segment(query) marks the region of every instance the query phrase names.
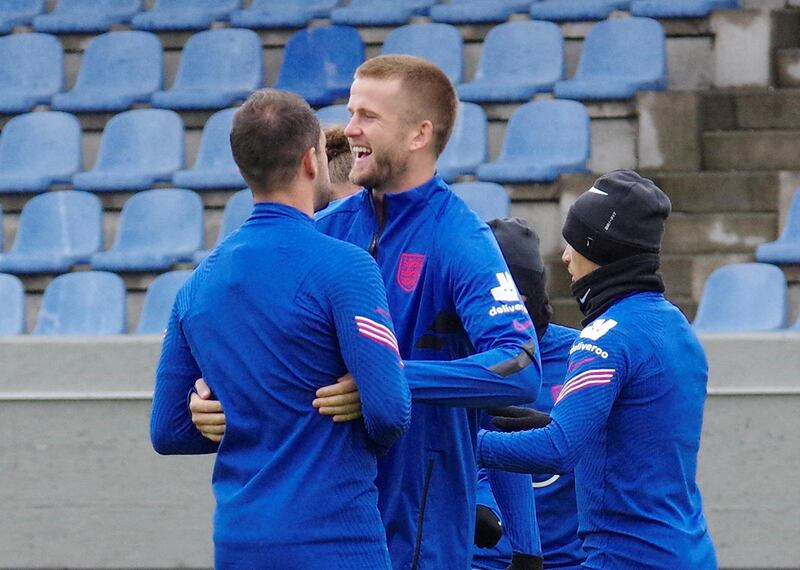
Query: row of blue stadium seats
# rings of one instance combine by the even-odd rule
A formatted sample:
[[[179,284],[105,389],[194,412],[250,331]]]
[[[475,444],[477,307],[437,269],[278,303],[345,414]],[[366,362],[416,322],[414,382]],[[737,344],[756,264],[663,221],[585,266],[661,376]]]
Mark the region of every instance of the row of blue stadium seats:
[[[232,155],[229,138],[235,107],[214,113],[205,124],[197,157],[191,169],[184,169],[184,129],[180,116],[174,111],[159,109],[137,109],[120,113],[110,119],[103,133],[96,161],[91,171],[80,172],[82,161],[80,124],[72,114],[55,111],[34,112],[16,116],[8,122],[0,135],[0,193],[41,192],[56,184],[72,184],[73,189],[97,192],[146,190],[161,182],[198,190],[238,188],[244,185]],[[554,181],[563,173],[585,171],[590,153],[590,119],[586,109],[579,101],[547,100],[527,103],[518,107],[510,117],[499,157],[488,163],[488,122],[482,107],[472,103],[462,103],[451,137],[437,164],[441,176],[450,183],[461,176],[477,176],[480,180],[501,183]],[[344,105],[321,108],[318,112],[322,125],[347,124],[350,115]]]
[[[95,269],[118,271],[164,271],[179,263],[200,263],[210,251],[201,249],[204,242],[203,205],[198,195],[186,189],[161,189],[142,192],[131,197],[124,205],[114,243],[108,251],[103,252],[103,207],[95,194],[78,191],[59,191],[38,195],[27,202],[23,208],[14,242],[8,253],[2,254],[2,209],[0,209],[0,272],[24,274],[67,272],[76,264],[89,264]],[[510,216],[510,201],[504,187],[489,183],[458,183],[452,189],[467,202],[483,220]],[[249,190],[240,190],[230,197],[225,207],[217,239],[217,244],[245,221],[252,210],[252,197]]]
[[[163,53],[158,37],[148,32],[124,31],[106,33],[94,38],[86,48],[74,89],[63,94],[63,48],[56,37],[45,34],[21,34],[0,38],[0,113],[21,113],[41,104],[50,104],[53,109],[74,112],[104,112],[124,110],[137,103],[148,103],[156,107],[180,110],[224,108],[245,98],[248,93],[264,85],[264,74],[261,41],[254,31],[237,29],[203,31],[191,37],[184,47],[177,75],[171,89],[163,90]],[[394,29],[386,38],[381,51],[385,54],[412,54],[435,62],[458,87],[460,99],[481,103],[529,101],[536,93],[552,92],[556,97],[581,100],[602,99],[630,99],[639,90],[659,90],[667,88],[666,42],[663,27],[655,20],[644,18],[624,18],[599,22],[588,34],[574,78],[565,81],[564,39],[559,27],[554,23],[533,21],[508,22],[495,27],[487,35],[474,80],[464,83],[463,39],[456,27],[446,24],[413,24]],[[355,69],[364,61],[365,47],[357,30],[344,25],[299,30],[289,38],[275,87],[299,93],[315,108],[347,96]]]
[[[206,29],[216,22],[229,22],[232,26],[258,29],[301,28],[316,18],[330,18],[334,23],[351,25],[374,26],[402,25],[415,16],[429,16],[432,21],[455,24],[492,23],[505,21],[514,13],[529,13],[533,18],[560,21],[595,20],[605,19],[613,10],[629,10],[633,15],[661,18],[705,17],[713,10],[739,7],[739,0],[454,0],[441,4],[436,0],[352,0],[345,6],[338,0],[252,0],[247,9],[242,10],[242,0],[156,0],[152,9],[145,12],[143,0],[59,0],[54,10],[46,14],[46,0],[0,0],[0,33],[9,33],[16,26],[31,26],[38,31],[54,33],[97,33],[109,30],[112,26],[129,24],[136,29],[155,31],[184,31]]]

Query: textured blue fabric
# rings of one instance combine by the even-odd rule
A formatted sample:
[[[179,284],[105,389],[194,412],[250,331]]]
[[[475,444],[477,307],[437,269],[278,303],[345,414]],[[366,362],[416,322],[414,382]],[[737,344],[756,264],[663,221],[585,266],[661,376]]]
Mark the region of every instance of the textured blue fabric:
[[[231,12],[241,7],[241,0],[156,0],[152,9],[141,13],[135,16],[132,21],[133,28],[152,31],[181,31],[198,30],[208,28],[214,21],[226,21]]]
[[[531,5],[530,12],[531,17],[539,20],[562,21],[581,21],[604,20],[615,10],[627,10],[630,6],[632,0],[546,0],[541,2],[535,2]]]
[[[705,332],[748,332],[773,331],[787,328],[789,306],[786,278],[780,269],[772,265],[761,263],[742,263],[724,266],[717,269],[711,274],[705,284],[693,325],[695,330]]]
[[[217,240],[217,244],[221,243],[224,238],[244,223],[251,214],[253,206],[253,200],[251,191],[247,189],[239,191],[229,198],[224,209],[222,223],[219,229]],[[195,263],[200,263],[210,252],[210,250],[203,250],[197,252],[194,256]]]
[[[174,302],[178,291],[193,272],[189,270],[175,270],[160,275],[153,280],[148,287],[136,331],[137,334],[163,334],[166,329]]]
[[[492,23],[506,21],[513,13],[526,11],[530,4],[530,0],[452,0],[445,4],[432,6],[430,10],[430,16],[433,21],[453,24]]]
[[[66,33],[98,33],[108,31],[113,25],[129,23],[134,15],[140,12],[143,8],[142,0],[59,0],[55,8],[52,12],[36,16],[33,21],[35,31],[61,34]]]
[[[75,112],[121,111],[136,103],[149,102],[150,96],[163,86],[162,46],[157,37],[147,32],[129,31],[119,31],[100,35],[92,39],[84,51],[75,87],[70,92],[54,95],[52,103],[53,109]]]
[[[474,531],[476,471],[474,447],[478,424],[478,409],[465,409],[532,401],[537,395],[540,378],[538,352],[530,323],[490,229],[437,176],[418,187],[383,197],[385,220],[382,230],[378,224],[370,191],[363,190],[319,214],[318,227],[327,234],[355,244],[372,253],[381,268],[401,352],[406,361],[405,373],[414,401],[411,427],[406,435],[378,463],[379,506],[389,539],[389,548],[395,568],[409,568],[416,561],[418,570],[469,569]],[[535,361],[525,355],[535,349]]]
[[[480,432],[479,453],[482,464],[488,467],[543,473],[564,473],[574,468],[580,533],[587,559],[583,568],[639,569],[645,560],[648,568],[670,570],[677,568],[716,570],[716,558],[702,509],[702,499],[695,480],[708,372],[707,362],[701,345],[682,313],[659,293],[635,293],[614,302],[606,312],[584,329],[570,350],[568,374],[551,413],[552,422],[545,428],[513,433]]]
[[[463,103],[459,104],[458,113],[448,143],[437,161],[437,172],[446,182],[452,182],[460,176],[474,175],[478,166],[488,159],[488,123],[485,112],[479,105],[472,103]]]
[[[46,0],[0,0],[0,32],[7,33],[17,26],[30,25],[34,17],[44,12],[46,8]]]
[[[760,262],[780,264],[800,264],[800,191],[795,191],[790,204],[783,230],[778,240],[757,246],[756,253],[756,259]]]
[[[499,183],[546,182],[553,181],[562,173],[585,171],[591,145],[589,116],[584,106],[578,102],[550,100],[527,103],[517,108],[509,120],[500,154],[496,161],[478,166],[477,175],[480,180]]]
[[[0,307],[0,335],[16,335],[25,333],[25,292],[23,284],[16,276],[4,274],[0,274],[0,297],[4,300]]]
[[[205,260],[178,294],[164,343],[158,369],[151,421],[151,438],[159,453],[205,453],[218,449],[193,428],[185,398],[198,376],[203,375],[226,412],[226,433],[219,447],[212,479],[217,505],[214,521],[215,567],[228,569],[291,568],[391,569],[384,530],[377,507],[376,452],[392,444],[404,431],[410,418],[410,396],[393,336],[386,298],[378,268],[364,251],[318,233],[310,217],[286,205],[259,203],[248,221]],[[363,421],[334,424],[330,417],[320,415],[311,405],[317,390],[350,370],[360,389]]]
[[[335,24],[354,26],[397,26],[407,23],[411,17],[425,15],[437,0],[352,0],[348,6],[333,9],[330,15],[331,21]]]
[[[29,200],[23,208],[14,244],[8,253],[0,255],[0,271],[15,273],[59,273],[68,271],[74,263],[88,263],[92,255],[101,249],[103,244],[103,210],[99,199],[93,194],[76,191],[58,191],[39,195]]]
[[[468,205],[482,220],[487,222],[494,219],[508,218],[511,213],[511,203],[507,192],[501,185],[487,182],[464,182],[451,185],[452,191]]]
[[[81,129],[78,120],[72,115],[60,112],[35,112],[13,117],[4,127],[0,136],[0,192],[43,192],[53,183],[68,183],[81,166]]]
[[[385,38],[381,51],[382,55],[398,54],[411,55],[423,58],[433,63],[442,70],[452,83],[457,84],[463,80],[463,40],[457,28],[448,24],[434,23],[410,24],[393,29]]]
[[[324,18],[329,16],[331,10],[339,4],[338,0],[253,0],[248,9],[235,11],[231,14],[230,19],[233,26],[258,29],[275,28],[300,28],[306,26],[313,18]]]
[[[64,59],[62,46],[57,37],[48,34],[32,33],[23,33],[0,38],[0,113],[13,114],[29,111],[37,104],[49,103],[51,97],[62,89],[64,81]]]
[[[712,11],[723,9],[735,9],[740,7],[740,2],[736,0],[633,0],[630,10],[632,15],[636,16],[656,18],[699,18],[709,16]]]

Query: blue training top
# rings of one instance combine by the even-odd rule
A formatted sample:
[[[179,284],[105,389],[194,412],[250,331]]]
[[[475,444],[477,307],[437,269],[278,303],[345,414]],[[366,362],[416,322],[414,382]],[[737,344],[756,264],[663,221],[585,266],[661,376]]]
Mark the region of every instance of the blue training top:
[[[362,250],[318,233],[312,219],[296,209],[279,204],[259,203],[246,223],[229,237],[199,266],[178,294],[164,341],[157,375],[151,422],[152,445],[161,453],[203,453],[216,451],[218,446],[202,437],[192,424],[185,400],[197,377],[204,377],[226,412],[226,432],[219,447],[212,480],[217,504],[214,523],[215,567],[229,569],[392,568],[378,504],[376,451],[383,450],[401,436],[410,419],[410,393],[404,379],[381,276],[373,260]],[[316,389],[333,383],[349,370],[353,374],[361,394],[363,421],[335,423],[312,407]]]
[[[716,570],[715,554],[702,509],[701,495],[695,481],[707,380],[707,362],[701,345],[682,313],[659,293],[634,293],[615,302],[602,316],[583,329],[571,349],[567,379],[551,412],[552,421],[546,428],[514,433],[482,432],[479,442],[481,462],[487,466],[537,472],[564,473],[575,467],[579,531],[587,557],[583,568],[639,569],[637,568]]]
[[[371,192],[366,189],[318,215],[318,227],[327,234],[350,242],[370,252],[380,267],[413,400],[411,424],[407,433],[378,463],[379,506],[386,529],[394,570],[465,570],[470,568],[475,519],[477,408],[534,401],[540,384],[540,361],[532,324],[489,227],[452,193],[442,178],[435,176],[419,187],[383,196],[384,225],[378,223]]]

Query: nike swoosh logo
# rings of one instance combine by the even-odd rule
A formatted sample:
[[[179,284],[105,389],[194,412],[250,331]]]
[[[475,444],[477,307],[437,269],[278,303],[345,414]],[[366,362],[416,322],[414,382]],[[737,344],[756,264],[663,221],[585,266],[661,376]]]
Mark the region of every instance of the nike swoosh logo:
[[[591,291],[591,288],[586,291],[586,292],[579,300],[579,301],[581,304],[585,303],[586,300]]]
[[[518,320],[514,320],[513,322],[513,326],[515,330],[520,331],[524,331],[532,327],[533,325],[532,321],[529,320],[521,324]]]

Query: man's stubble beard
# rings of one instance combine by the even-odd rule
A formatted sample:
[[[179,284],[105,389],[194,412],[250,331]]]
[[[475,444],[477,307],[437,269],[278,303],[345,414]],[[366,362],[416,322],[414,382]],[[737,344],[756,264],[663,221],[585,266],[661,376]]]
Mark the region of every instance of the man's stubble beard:
[[[408,161],[406,157],[397,157],[393,155],[385,156],[374,158],[375,168],[372,173],[359,176],[355,176],[352,169],[349,178],[352,183],[366,188],[379,190],[389,182],[405,171]]]

